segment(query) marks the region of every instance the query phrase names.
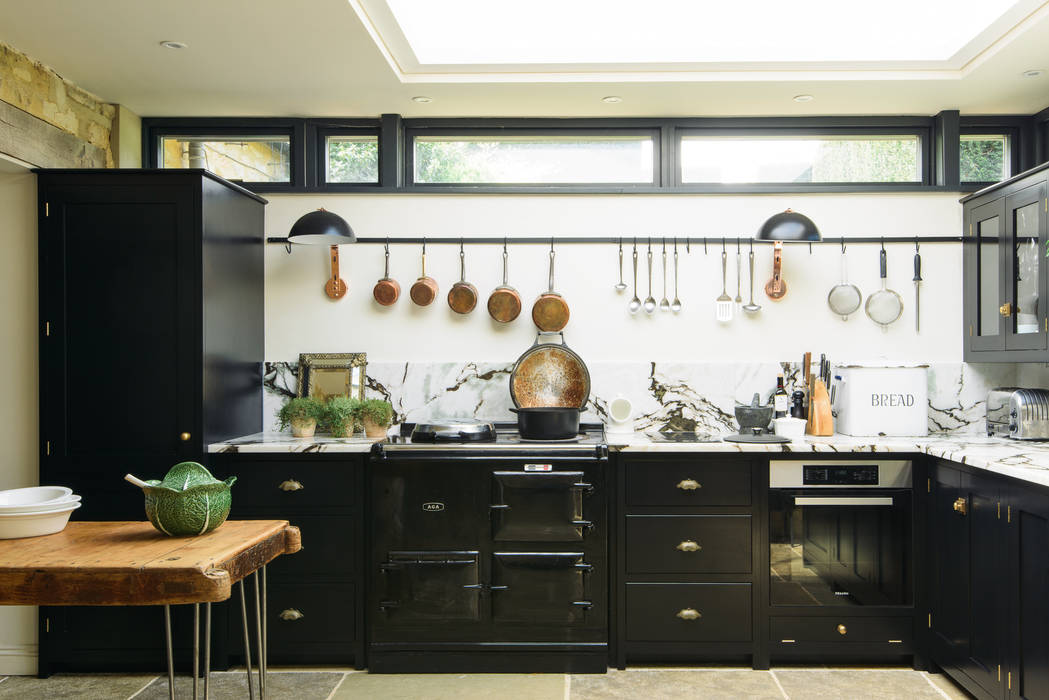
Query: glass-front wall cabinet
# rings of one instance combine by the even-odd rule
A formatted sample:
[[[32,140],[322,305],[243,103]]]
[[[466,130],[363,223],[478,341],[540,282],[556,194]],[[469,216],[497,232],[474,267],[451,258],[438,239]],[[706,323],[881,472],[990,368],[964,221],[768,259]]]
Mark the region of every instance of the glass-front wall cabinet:
[[[964,268],[965,356],[968,361],[1049,361],[1049,322],[1046,303],[1047,202],[1046,167],[1042,166],[1028,174],[964,200],[965,224]]]

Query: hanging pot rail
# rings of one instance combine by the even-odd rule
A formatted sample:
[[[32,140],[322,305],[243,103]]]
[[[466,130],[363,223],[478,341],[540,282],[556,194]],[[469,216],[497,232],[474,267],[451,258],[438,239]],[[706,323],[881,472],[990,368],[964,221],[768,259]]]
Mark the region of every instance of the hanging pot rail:
[[[922,244],[939,243],[960,243],[964,241],[963,236],[895,236],[887,237],[871,236],[849,237],[835,237],[825,236],[821,241],[807,242],[789,242],[788,245],[841,245],[843,239],[846,245],[859,244],[902,244],[913,245],[916,239]],[[458,245],[463,238],[457,237],[357,237],[355,244],[410,244],[419,245],[425,240],[427,244],[451,244]],[[465,244],[501,245],[505,243],[517,245],[524,244],[549,245],[550,239],[549,233],[534,237],[507,237],[501,236],[466,238]],[[589,237],[570,236],[554,238],[557,244],[609,244],[618,245],[622,237]],[[722,236],[693,236],[687,237],[677,236],[678,244],[699,245],[709,241],[721,240]],[[773,244],[772,240],[760,240],[745,236],[726,236],[726,240],[737,240],[762,244]],[[290,245],[285,237],[267,237],[267,243],[285,245],[290,249]],[[673,235],[655,234],[651,236],[638,236],[637,239],[672,239]]]

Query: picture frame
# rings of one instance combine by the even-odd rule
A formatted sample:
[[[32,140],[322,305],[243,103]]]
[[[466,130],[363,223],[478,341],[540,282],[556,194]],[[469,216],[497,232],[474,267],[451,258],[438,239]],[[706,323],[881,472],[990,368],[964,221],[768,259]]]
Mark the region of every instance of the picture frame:
[[[324,401],[334,396],[345,396],[363,400],[366,381],[366,353],[301,353],[299,357],[298,380],[298,397],[308,396]]]

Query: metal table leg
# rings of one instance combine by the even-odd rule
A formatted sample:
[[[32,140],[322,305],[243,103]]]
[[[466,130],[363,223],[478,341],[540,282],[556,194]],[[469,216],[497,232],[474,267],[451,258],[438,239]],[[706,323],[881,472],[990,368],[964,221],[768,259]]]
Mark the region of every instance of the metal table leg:
[[[209,700],[210,661],[211,645],[211,602],[205,603],[205,630],[204,653],[204,700]]]
[[[260,700],[265,700],[265,659],[263,651],[261,599],[259,581],[259,572],[256,570],[253,575],[254,594],[255,602],[256,640],[258,656],[259,690]]]
[[[261,566],[262,582],[262,653],[261,658],[263,677],[265,679],[268,663],[268,623],[267,600],[267,570],[266,565]]]
[[[254,700],[254,694],[252,673],[250,644],[248,628],[248,621],[244,580],[240,580],[240,591],[245,657],[249,695],[249,700]]]
[[[167,664],[169,688],[169,700],[174,700],[175,696],[174,681],[173,653],[172,646],[171,620],[170,613],[170,605],[164,605],[165,632]]]
[[[200,618],[199,603],[193,603],[193,622],[193,659],[192,663],[193,683],[193,700],[198,700],[199,651],[200,628],[199,626]]]

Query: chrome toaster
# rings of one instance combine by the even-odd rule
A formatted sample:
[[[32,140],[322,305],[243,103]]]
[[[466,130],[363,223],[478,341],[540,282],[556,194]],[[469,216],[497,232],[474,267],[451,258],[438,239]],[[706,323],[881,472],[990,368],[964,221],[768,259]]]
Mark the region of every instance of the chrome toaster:
[[[988,436],[1006,437],[1022,440],[1049,440],[1049,390],[1003,387],[989,390],[987,401],[986,424]]]

